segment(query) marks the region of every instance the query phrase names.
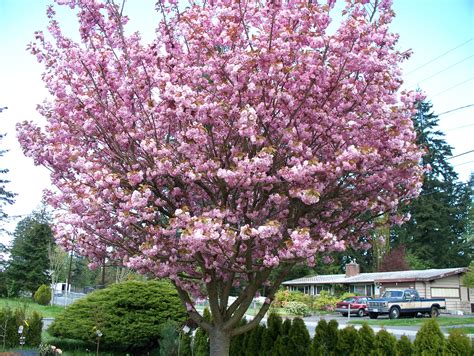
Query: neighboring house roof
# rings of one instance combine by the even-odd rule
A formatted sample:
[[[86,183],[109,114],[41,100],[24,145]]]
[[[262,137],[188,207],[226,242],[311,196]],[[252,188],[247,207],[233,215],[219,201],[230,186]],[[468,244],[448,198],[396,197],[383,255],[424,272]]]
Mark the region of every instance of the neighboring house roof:
[[[399,271],[387,272],[361,273],[351,277],[346,277],[346,274],[328,275],[318,275],[305,277],[283,282],[283,285],[296,285],[319,284],[345,284],[385,282],[400,282],[423,281],[429,281],[446,277],[466,272],[469,268],[460,268],[433,269],[425,270],[417,270]]]

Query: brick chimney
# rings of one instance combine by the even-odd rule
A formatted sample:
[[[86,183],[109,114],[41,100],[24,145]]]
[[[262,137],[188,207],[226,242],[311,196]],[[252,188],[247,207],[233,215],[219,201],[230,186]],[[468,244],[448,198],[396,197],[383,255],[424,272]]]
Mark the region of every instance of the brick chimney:
[[[360,272],[360,266],[354,261],[353,261],[345,265],[345,267],[346,277],[352,277],[358,275]]]

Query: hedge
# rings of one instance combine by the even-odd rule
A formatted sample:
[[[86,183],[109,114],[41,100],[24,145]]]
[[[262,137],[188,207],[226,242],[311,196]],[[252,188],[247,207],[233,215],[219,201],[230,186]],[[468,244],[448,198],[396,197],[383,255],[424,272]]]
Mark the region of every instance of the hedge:
[[[80,340],[93,349],[96,345],[98,329],[102,334],[100,341],[101,350],[119,351],[123,352],[132,351],[144,351],[156,348],[159,342],[162,325],[169,320],[182,324],[187,319],[186,312],[175,289],[168,281],[150,281],[146,282],[134,281],[130,281],[113,285],[108,288],[96,291],[77,301],[65,309],[63,313],[58,316],[48,330],[51,335],[58,338]]]
[[[35,311],[30,314],[27,313],[25,308],[12,309],[8,307],[0,308],[0,350],[4,347],[11,348],[20,346],[20,342],[18,330],[21,325],[23,328],[23,335],[25,338],[25,346],[37,347],[41,342],[41,335],[43,324],[41,315]]]

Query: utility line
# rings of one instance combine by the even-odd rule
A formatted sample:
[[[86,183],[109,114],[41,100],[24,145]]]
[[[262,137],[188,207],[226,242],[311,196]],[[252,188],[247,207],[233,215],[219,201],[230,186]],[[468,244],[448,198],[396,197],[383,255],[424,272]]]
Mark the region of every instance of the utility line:
[[[441,113],[436,115],[437,116],[445,115],[446,114],[463,109],[468,108],[474,106],[474,102],[473,104],[469,104],[464,106],[455,108]]]
[[[466,125],[453,128],[445,130],[443,131],[446,132],[452,131],[468,127],[474,126],[474,124],[468,124],[470,125]]]
[[[408,75],[417,71],[423,67],[435,61],[453,51],[465,45],[474,39],[474,37],[471,37],[471,38],[457,46],[449,50],[421,65],[404,75]]]
[[[450,157],[446,159],[449,159],[447,160],[459,157],[470,153],[474,152],[474,150],[471,150],[464,152]]]
[[[438,75],[454,67],[459,64],[460,64],[473,57],[474,57],[474,55],[471,55],[439,71],[432,75],[425,78],[420,81],[417,82],[417,84],[413,84],[409,86],[411,87],[415,87],[414,86],[418,85],[423,82],[437,76]]]
[[[452,166],[455,167],[465,165],[470,163],[474,163],[474,160],[472,160],[470,161],[454,165]]]
[[[462,82],[455,84],[455,85],[448,88],[431,96],[431,98],[433,98],[437,96],[453,89],[468,82],[473,80],[474,78],[474,77],[472,77]]]

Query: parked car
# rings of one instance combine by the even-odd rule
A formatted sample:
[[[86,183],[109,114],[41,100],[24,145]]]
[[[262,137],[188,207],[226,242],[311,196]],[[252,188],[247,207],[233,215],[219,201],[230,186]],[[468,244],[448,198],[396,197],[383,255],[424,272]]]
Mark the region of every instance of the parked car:
[[[404,290],[387,290],[381,298],[371,300],[369,303],[369,316],[371,319],[375,319],[380,315],[387,315],[388,313],[390,319],[398,319],[401,315],[413,317],[416,317],[418,313],[427,314],[432,317],[436,317],[439,316],[439,310],[446,309],[446,300],[443,298],[421,298],[415,289],[408,289]]]
[[[343,316],[347,316],[350,310],[350,315],[355,314],[360,317],[368,315],[368,309],[367,304],[371,297],[365,296],[356,296],[347,298],[340,302],[336,303],[336,312],[340,312]]]

